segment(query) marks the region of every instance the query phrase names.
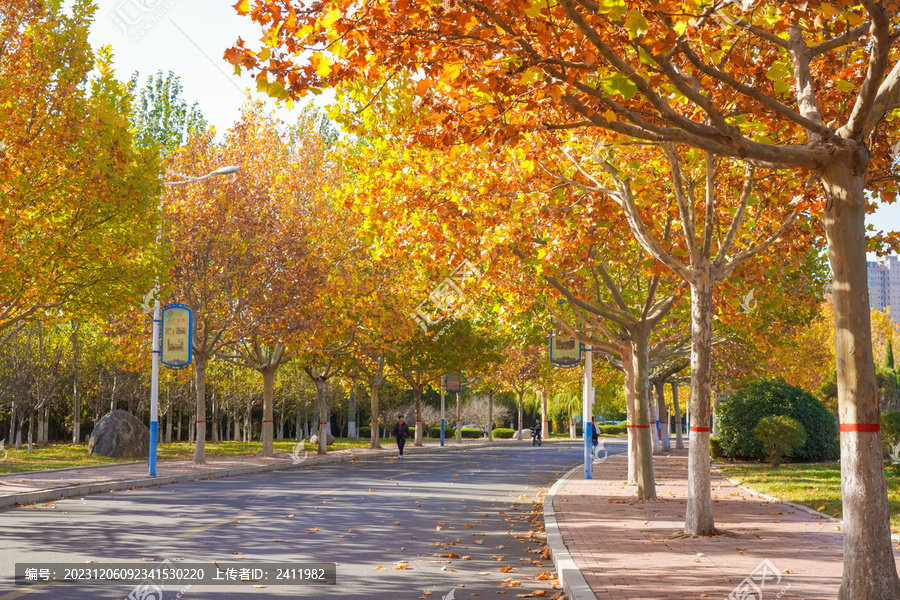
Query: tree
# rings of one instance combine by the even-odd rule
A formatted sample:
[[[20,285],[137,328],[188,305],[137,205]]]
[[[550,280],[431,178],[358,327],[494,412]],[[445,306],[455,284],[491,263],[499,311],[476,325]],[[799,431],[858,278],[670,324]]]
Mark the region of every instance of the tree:
[[[87,40],[89,26],[95,8],[87,0],[77,0],[63,7],[59,1],[36,2],[0,1],[0,104],[5,107],[0,116],[0,316],[0,332],[42,314],[107,312],[143,296],[157,265],[151,252],[158,218],[152,208],[159,191],[159,158],[153,152],[135,147],[129,129],[130,99],[124,86],[114,78],[110,51],[103,48],[95,59]]]
[[[523,421],[523,395],[536,384],[540,376],[540,361],[545,349],[537,345],[515,344],[509,347],[506,352],[506,359],[499,367],[496,372],[497,378],[505,384],[507,388],[513,391],[517,397],[517,439],[522,441]]]
[[[189,141],[191,135],[200,135],[207,131],[207,123],[196,102],[189,107],[181,95],[182,89],[180,78],[171,71],[164,76],[161,70],[154,76],[149,76],[145,85],[134,98],[133,107],[133,121],[137,143],[146,146],[159,145],[165,155],[170,155]],[[137,89],[138,73],[134,72],[130,81],[129,92],[134,93]]]
[[[898,596],[900,585],[892,555],[886,485],[880,458],[879,415],[866,295],[855,292],[866,287],[866,184],[891,199],[897,192],[888,133],[896,127],[900,102],[900,73],[897,1],[887,0],[837,5],[822,1],[761,5],[741,14],[743,3],[688,5],[672,0],[649,4],[625,0],[603,3],[563,0],[556,4],[498,1],[421,4],[399,3],[363,13],[349,0],[297,10],[291,0],[241,0],[236,8],[265,26],[267,49],[253,53],[242,40],[225,54],[236,65],[259,72],[258,83],[272,95],[288,97],[351,79],[369,79],[377,86],[398,71],[421,73],[415,92],[418,104],[441,111],[443,120],[418,127],[414,138],[435,144],[477,139],[481,142],[520,140],[523,132],[542,127],[592,127],[644,140],[684,144],[722,156],[788,168],[821,184],[835,304],[837,376],[842,426],[845,561],[840,599],[865,600]]]
[[[163,234],[171,257],[170,298],[186,303],[195,311],[193,349],[196,395],[197,442],[194,453],[194,462],[205,462],[206,411],[206,366],[215,355],[225,356],[259,372],[264,379],[263,453],[272,455],[272,387],[278,367],[291,357],[292,351],[285,348],[286,338],[308,323],[311,304],[321,284],[322,270],[312,239],[312,218],[316,218],[316,203],[320,202],[322,151],[314,136],[300,144],[279,133],[277,122],[258,103],[244,107],[241,119],[229,130],[223,143],[217,143],[210,134],[193,137],[188,145],[169,159],[174,172],[204,174],[225,165],[242,164],[242,169],[234,175],[209,179],[195,184],[170,187],[165,199],[165,226]]]
[[[892,346],[892,337],[889,337],[887,343],[884,365],[887,368],[893,370],[894,368],[894,358]]]

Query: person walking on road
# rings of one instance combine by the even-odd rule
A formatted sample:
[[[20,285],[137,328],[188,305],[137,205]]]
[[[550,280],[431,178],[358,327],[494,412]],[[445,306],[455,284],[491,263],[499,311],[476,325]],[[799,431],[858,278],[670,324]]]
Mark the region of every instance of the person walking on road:
[[[404,421],[403,415],[398,415],[398,421],[394,426],[390,434],[396,438],[399,451],[399,458],[403,460],[405,440],[410,436],[409,426]]]

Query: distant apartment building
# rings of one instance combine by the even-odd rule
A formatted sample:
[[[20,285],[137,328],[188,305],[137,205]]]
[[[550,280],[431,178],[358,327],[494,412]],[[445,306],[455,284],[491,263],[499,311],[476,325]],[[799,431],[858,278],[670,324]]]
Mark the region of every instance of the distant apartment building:
[[[879,257],[874,261],[867,261],[867,273],[868,289],[871,308],[883,312],[888,307],[892,307],[891,313],[894,318],[900,313],[900,259],[896,256]]]

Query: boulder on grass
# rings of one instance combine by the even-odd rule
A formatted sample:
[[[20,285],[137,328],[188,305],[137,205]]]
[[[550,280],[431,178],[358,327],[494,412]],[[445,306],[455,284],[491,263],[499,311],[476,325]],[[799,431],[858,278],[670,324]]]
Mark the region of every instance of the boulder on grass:
[[[88,454],[116,458],[147,458],[149,454],[149,429],[138,419],[130,413],[124,410],[115,410],[105,415],[96,425],[91,433],[88,445]]]
[[[523,439],[530,439],[532,435],[532,431],[531,428],[527,428],[529,429],[525,429],[521,430]],[[518,439],[518,433],[517,431],[514,437],[514,438]]]
[[[326,445],[332,445],[335,441],[335,437],[329,432],[326,437]],[[310,443],[317,445],[319,439],[318,435],[313,435],[310,439]]]

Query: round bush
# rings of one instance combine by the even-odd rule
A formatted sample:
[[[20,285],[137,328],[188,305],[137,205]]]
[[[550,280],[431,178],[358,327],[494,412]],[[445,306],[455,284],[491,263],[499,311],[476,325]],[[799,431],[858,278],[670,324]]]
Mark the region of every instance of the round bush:
[[[499,439],[511,439],[515,435],[516,431],[512,429],[506,428],[497,428],[492,431],[492,437]]]
[[[359,427],[358,429],[360,439],[361,438],[371,438],[371,427],[366,426],[364,427]]]
[[[770,463],[776,466],[780,464],[783,457],[789,456],[795,448],[802,446],[807,441],[807,434],[802,424],[794,418],[784,415],[762,417],[754,428],[754,433],[768,456]]]
[[[621,434],[626,432],[625,426],[611,425],[603,425],[599,427],[602,434],[612,435],[616,435]]]
[[[623,420],[616,423],[616,426],[624,428],[627,426],[627,420]]]
[[[468,428],[462,428],[462,438],[466,439],[481,438],[484,434],[480,429]]]
[[[432,438],[440,438],[441,429],[439,425],[428,430],[428,436]],[[456,433],[455,429],[445,426],[445,439],[448,438],[455,437]]]
[[[718,420],[723,455],[728,458],[750,460],[767,460],[768,456],[753,430],[762,417],[784,415],[794,418],[802,424],[807,433],[806,442],[791,453],[791,461],[810,462],[836,459],[839,451],[838,431],[834,415],[810,393],[788,384],[782,380],[760,380],[738,391],[725,403],[719,406],[716,413]]]

